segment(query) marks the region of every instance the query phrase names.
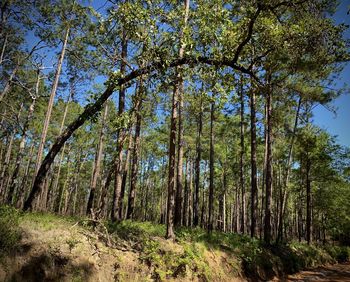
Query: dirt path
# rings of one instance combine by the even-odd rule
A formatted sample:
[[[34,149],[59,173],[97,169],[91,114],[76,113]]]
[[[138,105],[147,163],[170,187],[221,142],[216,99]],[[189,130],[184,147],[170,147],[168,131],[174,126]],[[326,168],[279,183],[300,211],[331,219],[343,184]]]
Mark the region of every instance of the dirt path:
[[[288,277],[285,281],[306,281],[329,282],[350,282],[350,261],[349,263],[326,266],[307,271],[303,271],[293,275],[288,276]]]

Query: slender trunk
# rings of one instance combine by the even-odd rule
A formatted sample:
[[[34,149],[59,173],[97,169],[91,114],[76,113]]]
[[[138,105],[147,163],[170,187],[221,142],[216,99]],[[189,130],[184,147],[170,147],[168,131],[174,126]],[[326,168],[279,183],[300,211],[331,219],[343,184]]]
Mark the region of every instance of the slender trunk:
[[[175,187],[178,192],[176,196],[179,201],[182,197],[182,167],[183,152],[182,143],[183,133],[182,120],[179,120],[179,133],[178,137],[179,153],[179,157],[178,170],[176,178],[181,180],[176,187],[175,182],[176,156],[176,136],[177,118],[181,119],[181,115],[178,116],[177,109],[179,109],[179,114],[182,113],[183,87],[183,82],[181,74],[181,69],[179,66],[176,70],[177,81],[175,83],[172,100],[171,125],[169,143],[169,163],[168,186],[167,224],[166,238],[171,239],[175,238],[173,227],[175,218]],[[181,46],[179,50],[179,59],[183,58],[185,49],[185,45],[182,41],[183,37],[183,29],[180,33],[180,38]],[[186,26],[189,12],[189,0],[185,0],[184,3],[185,12],[184,17],[184,26]],[[181,224],[181,203],[177,203],[177,217],[176,222]]]
[[[141,94],[138,99],[136,109],[136,114],[135,112],[136,117],[135,130],[133,141],[132,156],[132,160],[130,180],[130,186],[128,198],[128,203],[126,219],[130,219],[134,217],[135,200],[137,180],[138,167],[140,152],[140,143],[141,121],[142,98],[144,89],[143,88],[142,83],[140,83],[140,88],[139,90]]]
[[[257,183],[257,160],[256,151],[257,147],[256,142],[256,117],[255,92],[253,88],[250,92],[250,112],[251,134],[251,228],[250,233],[251,237],[256,237],[256,229],[257,215],[258,205],[257,201],[258,197],[257,193],[258,188]]]
[[[311,216],[312,218],[311,212],[312,208],[311,207],[311,182],[310,177],[311,163],[309,155],[308,149],[307,147],[306,160],[306,240],[309,245],[311,242]]]
[[[66,207],[66,201],[64,201],[64,198],[67,199],[67,192],[68,194],[67,187],[68,183],[70,179],[70,164],[71,166],[70,157],[70,152],[71,146],[69,146],[67,154],[67,169],[66,178],[64,182],[63,186],[60,191],[59,196],[59,209],[58,209],[61,214],[64,214]]]
[[[278,236],[277,240],[279,241],[282,240],[283,234],[282,235],[283,225],[283,220],[285,212],[287,199],[287,192],[289,181],[289,177],[291,169],[292,156],[295,139],[299,116],[301,105],[302,100],[300,96],[299,99],[296,113],[295,118],[293,130],[290,144],[287,161],[286,167],[286,171],[284,179],[282,196],[280,205],[281,205],[279,216],[278,232]]]
[[[103,151],[104,134],[106,121],[108,113],[108,102],[106,102],[104,109],[104,113],[101,122],[101,126],[97,148],[95,158],[93,173],[92,179],[90,187],[90,192],[88,200],[86,214],[91,216],[92,212],[94,199],[95,192],[97,185],[97,183],[100,178],[101,162]]]
[[[0,103],[6,95],[10,90],[12,81],[16,74],[19,69],[19,65],[18,63],[12,71],[7,81],[6,82],[3,90],[0,94]]]
[[[112,181],[114,170],[114,165],[116,161],[116,157],[118,156],[115,156],[108,167],[109,167],[106,178],[102,186],[101,193],[99,201],[99,207],[96,214],[98,218],[103,217],[105,217],[104,216],[106,209],[106,204],[107,196],[110,184]]]
[[[3,165],[0,177],[0,197],[2,197],[4,201],[6,198],[6,184],[9,171],[9,167],[12,151],[12,149],[15,133],[12,133],[9,138],[8,142],[7,143],[7,148],[5,156],[5,160]]]
[[[240,190],[238,185],[237,185],[235,193],[235,197],[234,214],[234,232],[237,233],[239,232],[240,228],[240,218],[241,220],[240,213],[240,207],[239,209],[240,201]]]
[[[32,118],[34,110],[35,104],[36,99],[33,99],[31,104],[29,107],[28,115],[27,116],[23,126],[20,144],[19,145],[18,153],[16,159],[14,171],[13,171],[11,179],[9,183],[9,191],[7,197],[7,203],[11,205],[13,200],[13,196],[15,191],[16,185],[17,187],[15,180],[17,179],[20,168],[24,155],[25,143],[26,145],[27,132],[29,125],[30,121]],[[39,81],[39,76],[38,74],[38,80],[36,81]]]
[[[171,123],[169,145],[169,149],[168,180],[168,190],[167,213],[167,220],[166,224],[167,226],[166,234],[166,238],[171,239],[175,239],[175,234],[173,229],[174,225],[174,218],[175,196],[175,180],[176,158],[175,156],[176,152],[176,132],[177,128],[176,124],[177,120],[177,104],[178,102],[177,91],[174,91],[172,97],[172,102]]]
[[[17,191],[17,202],[16,207],[18,208],[22,208],[24,201],[24,199],[26,195],[26,191],[25,187],[27,187],[27,182],[29,173],[30,165],[31,165],[34,154],[34,143],[31,144],[29,151],[28,160],[26,165],[22,179],[19,185],[18,184],[19,189]]]
[[[183,117],[182,119],[183,114],[184,94],[184,89],[183,80],[181,75],[179,72],[178,77],[178,100],[179,98],[178,105],[178,131],[177,154],[177,164],[176,187],[176,196],[175,207],[174,224],[177,226],[181,225],[183,197],[183,185],[182,181],[183,171],[183,136],[184,132],[183,127]]]
[[[266,112],[267,110],[266,119],[266,125],[267,129],[266,134],[267,141],[266,143],[267,147],[265,148],[267,156],[266,163],[266,176],[265,182],[266,180],[265,189],[266,189],[265,196],[265,208],[264,231],[264,239],[265,243],[270,244],[271,242],[271,219],[272,185],[272,128],[272,98],[271,87],[270,84],[266,93]],[[270,82],[270,77],[269,80]]]
[[[214,200],[214,122],[215,108],[214,95],[213,95],[211,104],[210,117],[210,143],[209,164],[209,169],[210,173],[209,178],[209,197],[208,202],[209,200],[208,213],[208,222],[207,231],[210,232],[213,230],[213,226]]]
[[[58,63],[51,91],[48,105],[43,128],[41,138],[37,155],[35,170],[33,181],[33,185],[34,185],[35,179],[39,171],[39,170],[41,163],[45,144],[52,111],[57,88],[58,87],[59,79],[63,62],[67,45],[68,41],[69,33],[70,29],[68,28],[67,27],[65,34],[63,43],[60,55],[58,61]]]
[[[202,101],[202,97],[200,97],[200,110],[198,120],[198,128],[196,146],[196,150],[195,171],[195,187],[193,203],[193,224],[194,226],[198,226],[199,220],[199,199],[200,179],[200,174],[201,168],[200,170],[201,154],[202,150],[201,145],[201,140],[203,125],[203,120]]]
[[[3,60],[6,47],[8,38],[8,34],[6,33],[2,47],[0,58],[0,65],[2,64]]]
[[[126,133],[125,128],[122,129],[118,129],[117,132],[118,139],[117,144],[117,157],[115,165],[115,180],[114,185],[112,205],[111,214],[111,220],[115,222],[118,218],[118,213],[117,215],[119,199],[121,190],[122,174],[123,149],[124,142],[126,137]],[[127,52],[128,44],[126,36],[126,32],[124,29],[123,31],[121,47],[121,62],[120,71],[121,75],[124,75],[126,70],[126,65],[125,61],[127,58]],[[119,96],[118,115],[122,116],[125,110],[125,94],[126,90],[124,86],[120,86]]]
[[[5,202],[6,200],[6,196],[10,174],[10,162],[12,153],[12,149],[15,136],[15,132],[12,132],[9,138],[10,138],[7,147],[7,149],[4,162],[1,173],[0,178],[0,198],[2,197]],[[17,115],[17,120],[20,120],[21,112],[22,114],[23,104],[21,104],[20,108]]]
[[[226,232],[226,188],[225,190],[226,186],[226,177],[224,174],[224,187],[223,198],[223,202],[222,219],[222,231],[225,232]]]
[[[53,189],[56,193],[57,191],[56,200],[52,201],[54,202],[54,210],[55,212],[59,212],[59,205],[62,192],[62,189],[59,184],[60,177],[62,164],[64,159],[66,145],[64,145],[61,153],[59,162],[58,167],[58,171],[56,176],[54,185]],[[68,152],[67,155],[69,152],[68,150]]]
[[[77,155],[75,160],[75,164],[74,175],[72,180],[70,183],[68,191],[67,189],[68,193],[66,195],[66,201],[64,213],[67,214],[68,214],[70,208],[71,213],[70,213],[71,215],[74,207],[74,198],[72,202],[72,197],[73,193],[78,189],[77,183],[78,185],[78,176],[79,178],[81,168],[83,164],[84,158],[82,158],[82,151],[80,150]]]
[[[182,220],[182,225],[187,226],[188,226],[188,215],[189,199],[190,195],[189,190],[189,183],[188,179],[189,175],[189,170],[191,165],[189,157],[187,156],[186,160],[185,171],[185,182],[184,193],[183,210],[182,215],[183,213]]]
[[[243,235],[246,231],[245,226],[246,228],[246,196],[244,178],[244,152],[245,148],[244,143],[244,104],[243,87],[243,83],[241,78],[240,85],[240,137],[240,178],[241,200],[241,228],[240,230]]]
[[[59,182],[61,170],[62,163],[64,158],[65,147],[65,143],[64,145],[60,156],[60,159],[58,163],[58,169],[53,188],[53,195],[57,192],[58,192],[57,195],[60,195],[60,192],[58,191],[57,190]],[[71,92],[68,97],[66,102],[64,111],[62,119],[60,126],[60,131],[59,129],[60,134],[62,133],[64,128],[66,117],[67,115],[70,102],[73,93]],[[56,212],[58,212],[59,200],[60,199],[59,196],[57,200],[57,197],[55,202],[55,200],[53,200],[55,213]]]
[[[262,182],[261,196],[260,215],[260,226],[259,230],[260,234],[259,235],[260,239],[262,239],[264,224],[264,220],[265,200],[265,194],[266,174],[267,154],[267,149],[266,151],[267,145],[267,128],[266,124],[267,118],[267,111],[266,102],[265,105],[265,111],[264,115],[265,119],[264,138],[264,146],[265,150],[264,151],[264,155],[263,172],[262,179],[261,184]]]
[[[133,140],[132,131],[130,127],[129,131],[129,135],[128,148],[126,154],[126,158],[124,163],[123,172],[122,182],[121,186],[121,190],[118,207],[118,218],[121,219],[123,218],[123,204],[125,192],[126,188],[127,176],[129,169],[130,158],[131,152],[133,145]]]

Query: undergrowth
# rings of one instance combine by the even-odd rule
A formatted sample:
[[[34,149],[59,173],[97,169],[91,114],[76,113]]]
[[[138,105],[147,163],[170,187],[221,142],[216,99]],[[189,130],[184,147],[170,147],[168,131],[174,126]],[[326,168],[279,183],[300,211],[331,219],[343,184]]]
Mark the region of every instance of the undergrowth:
[[[14,208],[7,206],[0,206],[0,256],[1,256],[9,252],[15,248],[21,237],[21,234],[19,226],[19,212]]]
[[[327,245],[309,245],[297,242],[269,246],[265,246],[260,240],[233,233],[214,232],[208,233],[200,228],[176,228],[176,244],[163,239],[166,229],[164,225],[156,224],[149,222],[137,222],[128,220],[117,223],[105,222],[109,234],[117,240],[131,242],[130,246],[137,246],[140,262],[147,265],[150,269],[154,280],[159,281],[165,281],[169,278],[196,276],[203,281],[210,281],[214,271],[218,274],[218,270],[212,270],[208,257],[208,252],[222,252],[233,258],[231,262],[226,261],[227,266],[232,268],[232,273],[238,273],[243,272],[254,280],[267,280],[277,275],[281,276],[285,274],[294,273],[306,268],[313,267],[327,263],[344,262],[350,259],[350,247]],[[55,228],[67,228],[77,222],[77,218],[59,216],[45,213],[19,213],[16,209],[4,206],[0,210],[0,253],[8,251],[20,241],[20,233],[19,223],[23,222],[32,226],[38,226],[46,231]],[[66,242],[71,250],[79,243],[78,241]],[[83,224],[81,228],[92,228]]]

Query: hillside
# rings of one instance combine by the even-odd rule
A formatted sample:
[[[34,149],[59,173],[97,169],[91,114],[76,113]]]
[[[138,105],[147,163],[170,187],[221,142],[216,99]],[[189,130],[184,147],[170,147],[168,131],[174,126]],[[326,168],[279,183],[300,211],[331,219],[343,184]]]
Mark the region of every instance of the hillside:
[[[334,247],[317,247],[296,243],[288,245],[265,248],[260,242],[241,235],[214,232],[210,235],[200,229],[180,229],[176,231],[178,239],[174,242],[164,239],[165,226],[152,224],[148,222],[141,223],[128,221],[112,225],[106,225],[88,220],[56,216],[51,214],[30,213],[20,214],[12,209],[2,208],[1,213],[0,241],[2,248],[0,268],[0,281],[7,281],[244,281],[249,280],[254,281],[270,279],[274,277],[284,277],[286,274],[296,272],[302,269],[347,260],[349,255],[349,249]]]

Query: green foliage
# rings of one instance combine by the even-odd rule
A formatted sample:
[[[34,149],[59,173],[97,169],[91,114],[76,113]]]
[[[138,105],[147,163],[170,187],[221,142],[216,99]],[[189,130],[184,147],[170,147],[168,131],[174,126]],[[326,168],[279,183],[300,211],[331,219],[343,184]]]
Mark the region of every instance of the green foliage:
[[[71,254],[72,250],[81,242],[78,239],[74,238],[69,238],[71,239],[67,239],[66,242],[69,248]]]
[[[20,214],[15,208],[7,206],[0,206],[0,256],[14,249],[19,241],[21,237],[21,232],[19,226],[19,218]]]
[[[164,236],[165,232],[165,226],[163,225],[153,223],[149,222],[137,222],[129,220],[114,223],[108,222],[107,225],[108,231],[114,235],[122,239],[127,240],[139,242],[147,241],[151,237],[156,237],[154,236],[160,237]]]
[[[34,212],[30,213],[23,213],[20,218],[20,222],[25,222],[32,225],[35,225],[45,230],[49,230],[53,229],[57,227],[57,225],[61,225],[62,227],[66,227],[70,226],[76,222],[77,218],[74,217],[62,216],[49,213],[37,212]]]

